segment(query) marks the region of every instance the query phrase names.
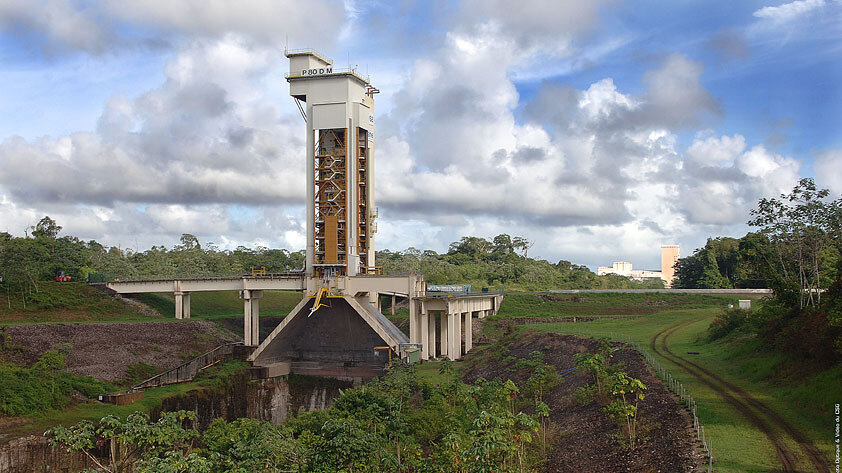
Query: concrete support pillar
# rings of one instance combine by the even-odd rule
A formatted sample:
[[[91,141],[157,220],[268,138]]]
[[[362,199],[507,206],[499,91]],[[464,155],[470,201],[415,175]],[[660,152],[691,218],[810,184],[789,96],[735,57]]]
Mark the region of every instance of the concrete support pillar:
[[[255,346],[259,345],[259,300],[263,295],[263,290],[243,290],[240,295],[244,302],[244,344],[247,346]]]
[[[410,332],[409,335],[410,343],[422,343],[421,338],[420,321],[420,317],[418,311],[417,302],[411,299],[410,298],[409,311]]]
[[[428,359],[432,359],[436,358],[436,320],[437,312],[432,312],[428,314],[428,344],[424,346],[428,346]]]
[[[251,346],[252,336],[252,325],[251,321],[252,315],[252,307],[248,289],[241,292],[242,298],[244,302],[244,344],[247,346]]]
[[[440,337],[440,357],[447,357],[448,353],[449,345],[450,341],[448,337],[449,326],[450,324],[449,320],[450,318],[446,311],[442,311],[440,314],[440,328],[441,332]]]
[[[472,322],[473,312],[469,311],[464,314],[465,318],[464,341],[465,353],[469,352],[472,348]]]
[[[175,312],[175,319],[183,319],[183,292],[179,291],[174,292]]]
[[[391,315],[395,316],[395,308],[396,300],[396,296],[393,294],[391,297],[391,305],[390,309],[391,311]]]
[[[191,317],[191,297],[190,299],[191,294],[188,292],[183,292],[183,318],[188,319]]]
[[[429,360],[429,350],[430,346],[429,339],[429,322],[430,314],[426,312],[422,312],[420,316],[421,344],[422,344],[421,355],[421,360]]]
[[[453,322],[453,330],[450,334],[453,346],[453,351],[450,353],[451,359],[455,361],[461,359],[462,351],[462,320],[461,313],[458,312],[451,315]]]
[[[260,343],[259,320],[259,298],[255,297],[252,297],[251,302],[251,339],[247,345],[252,346],[258,346]]]

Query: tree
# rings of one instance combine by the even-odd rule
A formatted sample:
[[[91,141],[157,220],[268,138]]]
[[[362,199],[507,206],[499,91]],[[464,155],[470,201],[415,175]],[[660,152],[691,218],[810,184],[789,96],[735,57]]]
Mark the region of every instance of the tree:
[[[97,467],[96,471],[107,473],[126,473],[134,471],[208,472],[210,468],[206,459],[191,453],[192,442],[198,435],[197,430],[184,428],[184,421],[195,419],[195,413],[191,411],[179,411],[175,412],[164,412],[159,420],[151,422],[147,413],[136,412],[127,416],[125,420],[112,416],[103,417],[96,426],[91,421],[83,421],[71,427],[58,427],[50,429],[46,433],[54,445],[63,446],[69,452],[83,452]],[[99,445],[108,445],[108,458],[102,461],[93,454]]]
[[[181,245],[176,249],[186,250],[201,249],[201,246],[197,237],[189,233],[185,233],[180,237]]]
[[[528,251],[534,244],[534,242],[529,240],[524,237],[516,236],[512,241],[514,248],[519,249],[523,252],[523,257],[528,257]]]
[[[750,211],[754,218],[747,224],[760,228],[760,232],[769,239],[773,256],[768,260],[765,269],[774,285],[777,293],[786,298],[797,298],[800,308],[821,306],[822,268],[826,255],[825,250],[839,237],[833,233],[838,230],[834,227],[838,203],[826,201],[830,191],[817,188],[812,178],[802,178],[789,194],[781,195],[779,199],[765,198],[760,200],[757,208]],[[797,292],[797,297],[792,296],[792,292]]]
[[[505,255],[511,254],[514,250],[512,239],[508,234],[500,234],[496,236],[492,239],[493,247],[493,252]]]
[[[59,226],[56,221],[45,215],[35,226],[32,227],[32,236],[36,238],[44,237],[43,238],[55,239],[61,231],[63,227]]]

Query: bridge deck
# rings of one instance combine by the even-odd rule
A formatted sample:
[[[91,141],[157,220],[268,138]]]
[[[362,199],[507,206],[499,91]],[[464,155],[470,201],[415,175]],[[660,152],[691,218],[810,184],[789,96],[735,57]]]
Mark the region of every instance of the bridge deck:
[[[237,290],[291,290],[300,291],[305,289],[305,281],[303,273],[285,273],[272,275],[258,276],[206,277],[159,279],[129,280],[121,280],[106,282],[105,286],[119,293],[131,294],[136,293],[214,291]]]

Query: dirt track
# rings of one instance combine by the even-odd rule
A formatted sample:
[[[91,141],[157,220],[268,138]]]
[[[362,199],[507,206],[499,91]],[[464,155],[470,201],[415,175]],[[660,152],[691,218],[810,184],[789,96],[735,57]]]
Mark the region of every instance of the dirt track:
[[[821,473],[829,473],[829,467],[818,449],[776,413],[743,390],[694,362],[683,357],[677,355],[668,348],[667,339],[679,329],[702,319],[694,319],[679,323],[664,329],[655,334],[650,342],[651,349],[660,356],[680,366],[693,376],[716,392],[720,397],[734,407],[761,431],[765,434],[774,447],[785,472],[796,472],[797,458],[778,434],[776,429],[782,430],[797,443],[817,471]],[[762,419],[751,407],[767,417]],[[660,350],[658,341],[660,337]]]

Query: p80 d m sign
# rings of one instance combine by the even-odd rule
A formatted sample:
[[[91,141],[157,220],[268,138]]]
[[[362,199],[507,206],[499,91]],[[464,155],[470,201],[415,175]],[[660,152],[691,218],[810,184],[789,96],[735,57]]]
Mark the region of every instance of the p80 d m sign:
[[[332,73],[332,67],[325,68],[321,68],[307,69],[302,70],[301,75],[304,76],[308,76],[330,74]]]

